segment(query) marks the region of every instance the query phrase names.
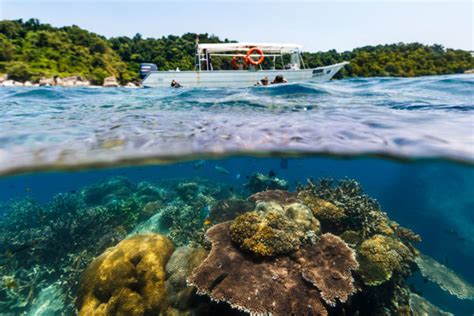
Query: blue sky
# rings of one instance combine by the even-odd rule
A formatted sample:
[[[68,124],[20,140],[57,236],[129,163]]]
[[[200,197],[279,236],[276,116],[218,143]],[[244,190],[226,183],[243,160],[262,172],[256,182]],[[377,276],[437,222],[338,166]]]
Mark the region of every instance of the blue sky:
[[[21,0],[0,0],[0,19],[12,19],[36,17],[42,21],[57,26],[76,24],[83,28],[109,37],[123,35],[133,36],[137,32],[146,37],[159,37],[170,34],[180,35],[186,32],[207,32],[221,37],[241,41],[294,42],[305,46],[305,50],[312,51],[335,49],[339,51],[367,45],[416,41],[428,44],[438,43],[448,47],[473,50],[473,4],[472,0],[432,1],[345,1],[246,1],[187,1],[181,0],[170,2],[161,1],[65,0],[61,1]]]

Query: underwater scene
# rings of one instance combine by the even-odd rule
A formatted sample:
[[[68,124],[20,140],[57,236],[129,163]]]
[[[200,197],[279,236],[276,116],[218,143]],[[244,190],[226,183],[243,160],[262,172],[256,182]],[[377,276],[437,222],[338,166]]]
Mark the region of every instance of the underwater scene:
[[[268,88],[232,89],[133,90],[119,89],[12,88],[0,90],[0,315],[417,315],[474,315],[474,187],[472,101],[473,76],[441,76],[410,79],[351,79],[325,83],[292,84]]]

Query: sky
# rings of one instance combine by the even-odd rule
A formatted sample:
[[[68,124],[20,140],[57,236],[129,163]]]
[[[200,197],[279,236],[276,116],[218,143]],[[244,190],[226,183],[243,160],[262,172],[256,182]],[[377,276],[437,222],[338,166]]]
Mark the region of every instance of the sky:
[[[280,1],[245,0],[235,1],[192,1],[176,0],[171,2],[155,0],[122,1],[112,0],[72,0],[52,1],[30,0],[0,0],[0,19],[38,18],[42,22],[55,26],[76,25],[93,32],[109,37],[125,35],[132,36],[138,32],[144,37],[159,37],[170,34],[179,35],[187,32],[208,33],[237,41],[282,42],[302,44],[307,51],[326,51],[332,49],[342,51],[368,45],[404,42],[420,42],[426,44],[440,44],[446,47],[469,50],[474,50],[473,25],[474,8],[472,0],[430,1],[391,0],[339,1]]]

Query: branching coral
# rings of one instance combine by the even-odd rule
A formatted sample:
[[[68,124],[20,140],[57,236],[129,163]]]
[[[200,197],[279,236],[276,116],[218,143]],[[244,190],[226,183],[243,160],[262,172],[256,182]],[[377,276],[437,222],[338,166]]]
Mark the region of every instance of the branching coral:
[[[94,260],[85,271],[80,285],[77,306],[79,310],[79,315],[129,315],[133,316],[154,314],[158,314],[166,305],[165,274],[165,266],[174,249],[172,242],[164,236],[155,234],[147,234],[134,236],[121,242],[117,246],[110,248],[103,254]]]
[[[215,224],[220,223],[226,221],[232,220],[238,216],[246,212],[253,210],[255,206],[254,202],[234,197],[233,198],[225,199],[217,201],[210,209],[209,218],[211,222]]]
[[[312,208],[315,213],[315,216],[323,222],[329,223],[329,230],[339,234],[346,230],[351,230],[360,232],[362,238],[369,238],[376,234],[390,235],[395,235],[398,225],[388,219],[387,214],[381,211],[380,206],[376,200],[366,195],[358,182],[347,179],[336,182],[331,179],[321,179],[317,184],[309,179],[307,185],[298,187],[299,197],[306,204]]]
[[[263,260],[256,260],[246,255],[233,245],[230,238],[230,221],[214,226],[206,233],[212,244],[211,252],[204,262],[194,271],[188,279],[189,283],[197,288],[198,293],[210,296],[213,300],[226,302],[235,308],[253,314],[292,315],[328,315],[323,303],[323,298],[330,304],[334,304],[337,297],[344,302],[354,291],[350,270],[356,267],[357,263],[354,258],[354,253],[344,242],[337,237],[329,234],[322,236],[321,241],[313,245],[307,245],[299,251],[290,256],[281,256],[276,258]],[[306,282],[302,276],[306,277],[311,282]]]

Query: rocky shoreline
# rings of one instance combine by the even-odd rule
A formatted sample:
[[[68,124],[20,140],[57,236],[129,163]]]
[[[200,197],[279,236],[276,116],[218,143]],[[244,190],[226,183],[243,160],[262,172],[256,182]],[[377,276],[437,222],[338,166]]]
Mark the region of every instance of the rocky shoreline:
[[[140,88],[141,86],[129,81],[126,85],[120,85],[116,78],[112,76],[105,78],[102,85],[92,85],[90,81],[79,76],[70,76],[62,78],[57,76],[48,78],[42,78],[37,82],[28,81],[22,82],[9,79],[7,75],[2,75],[4,76],[0,76],[0,87],[29,87],[50,86],[73,87],[115,87],[136,88]]]

